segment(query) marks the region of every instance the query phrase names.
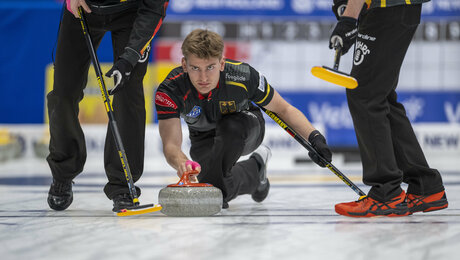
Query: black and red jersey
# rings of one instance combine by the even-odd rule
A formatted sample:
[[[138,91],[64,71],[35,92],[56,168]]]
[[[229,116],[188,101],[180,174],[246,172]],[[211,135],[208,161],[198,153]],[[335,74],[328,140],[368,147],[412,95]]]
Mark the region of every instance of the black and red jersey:
[[[242,62],[226,59],[224,71],[221,72],[218,86],[205,96],[201,95],[195,88],[189,78],[187,73],[184,72],[182,67],[178,67],[172,70],[156,91],[155,100],[157,115],[159,120],[182,117],[188,125],[190,129],[198,131],[207,131],[215,128],[216,124],[223,115],[240,112],[246,110],[258,109],[251,102],[264,106],[268,104],[273,97],[274,89],[269,85],[264,76],[253,68],[248,64]]]

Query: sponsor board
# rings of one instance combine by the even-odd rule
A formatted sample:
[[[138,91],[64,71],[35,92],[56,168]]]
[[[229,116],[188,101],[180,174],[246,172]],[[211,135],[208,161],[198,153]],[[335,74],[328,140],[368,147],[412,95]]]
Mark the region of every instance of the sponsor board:
[[[82,124],[106,124],[108,121],[107,113],[102,98],[102,94],[93,67],[90,67],[88,74],[88,81],[84,91],[84,98],[79,104],[79,119]],[[175,67],[169,63],[163,63],[161,64],[149,64],[143,81],[146,113],[146,123],[150,123],[154,120],[153,99],[154,89],[166,76],[169,68]],[[49,123],[48,112],[46,102],[46,95],[53,89],[53,80],[54,72],[53,65],[49,64],[46,69],[45,88],[44,105],[45,103],[44,111],[45,123]],[[101,70],[106,71],[110,70],[112,63],[101,63]],[[113,86],[113,80],[106,77],[105,82],[107,89],[111,89]],[[114,98],[110,96],[112,100]]]
[[[327,132],[326,138],[331,146],[336,146],[340,147],[347,146],[357,146],[356,137],[354,131],[352,119],[348,109],[345,93],[304,92],[282,92],[281,94],[285,99],[304,113],[314,125],[319,124],[324,125]],[[436,92],[417,92],[401,91],[398,95],[398,100],[405,106],[406,114],[412,123],[418,124],[433,123],[437,124],[456,125],[460,124],[460,92],[456,91]]]
[[[447,170],[458,171],[460,164],[457,159],[460,158],[460,124],[431,124],[426,123],[422,124],[414,124],[413,126],[419,142],[427,159],[428,163],[431,168],[436,168],[442,170]]]
[[[168,10],[168,18],[174,20],[186,20],[192,17],[199,17],[203,19],[234,19],[234,16],[242,17],[251,16],[259,19],[264,18],[268,19],[274,17],[292,19],[304,19],[314,17],[335,19],[331,10],[332,0],[176,0],[170,2]],[[427,17],[450,17],[457,18],[460,14],[460,2],[457,0],[436,0],[424,4],[423,15]]]
[[[242,42],[249,40],[281,40],[290,41],[294,40],[299,41],[328,41],[332,30],[335,26],[336,20],[320,20],[316,19],[298,20],[295,21],[291,20],[279,19],[267,21],[263,20],[243,20],[212,20],[208,21],[204,20],[197,20],[175,21],[167,20],[160,29],[162,37],[158,39],[161,42],[166,39],[171,40],[176,39],[178,42],[171,46],[175,49],[180,51],[180,42],[193,30],[199,28],[207,29],[219,33],[224,39]],[[430,20],[421,22],[413,38],[413,42],[454,41],[460,41],[460,19],[454,20]]]
[[[306,75],[311,66],[332,64],[332,53],[327,47],[327,40],[336,21],[330,9],[331,0],[175,0],[170,2],[167,18],[158,36],[153,39],[152,46],[165,39],[183,40],[183,36],[195,28],[204,26],[223,34],[224,38],[248,46],[237,49],[245,52],[234,56],[239,57],[250,56],[251,60],[240,58],[266,74],[269,82],[276,83],[274,87],[307,89],[325,87],[324,83],[312,80]],[[16,35],[3,40],[1,50],[19,49],[18,52],[2,52],[2,59],[14,61],[4,65],[2,77],[2,91],[4,98],[0,104],[0,123],[45,123],[44,103],[48,78],[46,80],[46,68],[53,56],[51,52],[55,45],[62,5],[54,0],[38,1],[0,1],[1,17],[9,17],[9,22],[0,24],[1,29],[8,35]],[[434,0],[424,4],[421,24],[405,61],[406,71],[400,75],[415,74],[406,80],[402,78],[400,82],[426,90],[459,88],[459,66],[457,57],[460,35],[459,0]],[[114,59],[111,39],[107,33],[98,48],[98,57],[101,62],[110,62]],[[103,116],[93,114],[89,108],[99,103],[97,96],[92,104],[83,104],[87,121],[98,120]],[[40,25],[48,30],[36,30],[37,19]],[[276,73],[283,80],[274,80]],[[28,44],[30,39],[34,39],[34,45]],[[342,69],[349,69],[344,61]],[[156,52],[152,59],[163,53]],[[342,61],[351,60],[347,57],[343,57]],[[181,61],[179,56],[173,63]],[[27,76],[17,76],[22,75],[27,71]],[[275,45],[277,41],[284,44]],[[92,112],[99,113],[100,109]],[[307,48],[300,48],[301,44]]]
[[[443,171],[451,171],[458,170],[458,158],[460,158],[460,124],[432,124],[424,123],[422,124],[414,124],[414,129],[430,166]],[[323,171],[327,173],[328,169],[321,169],[309,160],[308,152],[278,125],[267,124],[264,143],[271,148],[273,157],[269,165],[270,170],[279,173]],[[0,163],[0,171],[10,171],[49,172],[48,166],[45,159],[49,138],[46,125],[1,125],[2,128],[7,129],[13,134],[22,140],[24,147],[21,157],[12,159],[8,162]],[[106,125],[83,125],[86,140],[87,152],[87,160],[84,171],[104,172],[103,159]],[[174,172],[164,158],[162,151],[162,145],[156,124],[149,124],[146,130],[145,155],[145,172]],[[334,165],[343,170],[361,171],[360,161],[349,163],[344,160],[344,154],[334,152],[333,159]],[[183,141],[182,150],[188,155],[190,144],[187,127],[182,125]],[[28,168],[29,162],[40,162],[36,168]],[[331,135],[318,123],[317,128],[326,135]],[[37,143],[42,144],[40,153],[36,152]],[[245,160],[249,155],[241,157]]]

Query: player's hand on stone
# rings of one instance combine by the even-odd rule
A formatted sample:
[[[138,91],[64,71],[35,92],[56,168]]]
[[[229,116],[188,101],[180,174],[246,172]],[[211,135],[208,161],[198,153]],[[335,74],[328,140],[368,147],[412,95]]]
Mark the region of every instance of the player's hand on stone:
[[[315,150],[329,163],[332,161],[332,154],[326,142],[325,137],[317,130],[315,130],[310,133],[308,140]],[[309,157],[317,164],[322,167],[326,166],[315,153],[311,152],[309,152]]]
[[[339,44],[341,47],[341,54],[343,55],[348,52],[351,46],[355,43],[358,32],[357,27],[357,19],[350,17],[342,16],[337,23],[333,31],[329,40],[329,49],[335,49]]]
[[[116,62],[113,66],[106,74],[106,76],[110,78],[114,77],[114,87],[108,91],[109,95],[112,95],[118,92],[124,88],[126,84],[129,79],[133,67],[131,63],[124,59],[120,58]]]
[[[186,162],[181,165],[180,165],[179,169],[177,173],[180,178],[182,177],[182,176],[185,172],[195,170],[199,172],[197,173],[201,172],[201,167],[199,163],[194,161],[188,160]],[[194,182],[198,182],[196,176],[191,176],[190,179],[190,181]]]

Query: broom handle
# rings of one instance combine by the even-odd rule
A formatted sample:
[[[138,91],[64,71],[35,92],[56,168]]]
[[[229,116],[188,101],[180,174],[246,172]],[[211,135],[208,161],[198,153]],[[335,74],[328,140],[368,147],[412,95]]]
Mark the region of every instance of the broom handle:
[[[334,46],[335,52],[334,60],[334,64],[333,66],[334,70],[338,70],[339,68],[340,59],[342,54],[342,46],[336,41]]]
[[[115,118],[110,100],[104,80],[102,72],[100,66],[89,32],[85,16],[82,7],[78,7],[78,11],[82,29],[85,38],[96,75],[106,109],[109,120],[109,124],[111,128],[120,159],[128,186],[130,194],[132,198],[134,206],[139,206],[139,201],[136,189],[135,188],[132,176],[129,166],[127,157],[122,141]]]
[[[277,114],[259,105],[260,108],[271,118],[287,132],[299,143],[305,148],[309,151],[315,153],[323,164],[345,183],[348,186],[360,196],[360,198],[367,195],[358,187],[338,169],[331,163],[327,161],[324,157],[320,155],[312,145],[288,125],[280,118],[279,118]]]

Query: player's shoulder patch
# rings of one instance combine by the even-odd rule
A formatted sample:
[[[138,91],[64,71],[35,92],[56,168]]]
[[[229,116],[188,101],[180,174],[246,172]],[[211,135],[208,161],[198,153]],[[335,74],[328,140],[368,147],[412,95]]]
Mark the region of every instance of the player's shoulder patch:
[[[155,104],[159,106],[167,107],[175,109],[177,109],[177,105],[176,104],[169,96],[169,95],[163,92],[157,91],[155,97]]]
[[[258,89],[263,92],[265,92],[265,88],[266,82],[264,75],[260,72],[257,72],[259,73],[259,80]]]

